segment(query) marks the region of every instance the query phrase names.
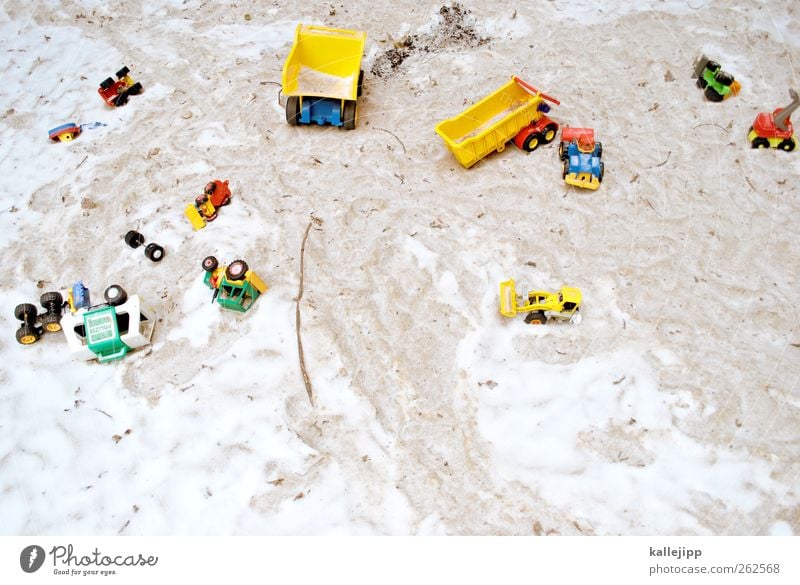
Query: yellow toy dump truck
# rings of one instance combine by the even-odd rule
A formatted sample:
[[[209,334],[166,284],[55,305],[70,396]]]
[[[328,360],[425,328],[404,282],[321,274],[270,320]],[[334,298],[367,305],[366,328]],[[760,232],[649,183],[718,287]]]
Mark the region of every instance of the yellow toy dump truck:
[[[357,99],[362,93],[363,74],[361,62],[367,34],[361,31],[337,29],[299,24],[296,30],[294,44],[284,65],[282,75],[282,93],[287,96],[286,119],[290,125],[308,124],[331,125],[349,130],[355,128],[357,119]]]
[[[550,107],[544,100],[560,105],[558,100],[540,92],[514,75],[510,81],[457,116],[439,123],[435,130],[462,166],[469,168],[491,152],[504,150],[507,142],[513,138],[517,148],[530,152],[542,144],[547,144],[554,139],[558,130],[558,124],[543,114],[549,113]]]
[[[568,320],[572,324],[579,324],[582,318],[580,312],[582,297],[580,289],[564,286],[557,294],[544,291],[529,291],[526,296],[518,295],[515,288],[515,283],[512,278],[500,284],[500,311],[503,316],[512,317],[519,313],[527,313],[525,322],[531,324],[544,324],[550,319]]]

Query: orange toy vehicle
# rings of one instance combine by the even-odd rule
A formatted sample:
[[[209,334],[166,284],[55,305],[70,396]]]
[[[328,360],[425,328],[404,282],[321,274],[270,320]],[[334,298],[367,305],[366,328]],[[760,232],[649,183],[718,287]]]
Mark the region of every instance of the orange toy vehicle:
[[[231,192],[228,185],[229,181],[213,180],[206,185],[203,193],[195,198],[194,204],[187,205],[185,209],[185,214],[196,231],[202,228],[209,222],[215,220],[218,215],[218,208],[229,204],[231,199]]]

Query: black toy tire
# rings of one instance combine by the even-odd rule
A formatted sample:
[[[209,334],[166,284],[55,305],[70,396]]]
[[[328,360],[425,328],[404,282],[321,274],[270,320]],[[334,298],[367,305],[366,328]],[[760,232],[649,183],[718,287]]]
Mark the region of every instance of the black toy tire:
[[[522,149],[526,152],[531,152],[535,150],[540,144],[543,144],[541,135],[538,133],[533,133],[525,138]]]
[[[535,325],[544,325],[547,321],[547,317],[542,311],[538,311],[527,314],[525,318],[525,323]]]
[[[286,109],[286,119],[289,124],[294,126],[299,124],[300,122],[301,109],[299,96],[289,96],[287,100]]]
[[[22,325],[16,332],[16,339],[18,343],[25,345],[30,345],[39,340],[40,332],[35,326]]]
[[[553,141],[556,135],[559,127],[555,124],[549,124],[545,126],[541,132],[541,144],[548,144]],[[548,140],[548,134],[550,134],[552,134]]]
[[[351,130],[355,129],[356,125],[356,113],[357,107],[355,101],[346,101],[343,108],[343,114],[342,119],[343,123],[342,127],[346,130]]]
[[[699,77],[696,83],[699,88],[703,90],[707,87],[707,83],[703,77]]]
[[[715,75],[715,80],[722,85],[729,86],[733,83],[734,79],[732,75],[724,71],[718,71]]]
[[[714,102],[719,102],[723,101],[724,97],[720,94],[712,87],[708,86],[705,90],[705,95],[708,100]]]
[[[142,84],[140,82],[136,82],[127,90],[127,94],[130,95],[138,95],[142,92],[143,88]]]
[[[130,247],[134,249],[138,248],[144,243],[145,239],[143,235],[139,232],[135,230],[129,230],[124,237],[125,243]]]
[[[364,71],[360,70],[358,79],[357,88],[357,97],[361,96],[363,92],[363,87]]]
[[[218,266],[218,261],[216,257],[212,256],[208,256],[202,260],[201,266],[205,272],[211,272],[215,270]]]
[[[44,329],[49,332],[57,332],[62,330],[60,323],[61,317],[60,313],[58,314],[47,314],[41,317],[41,322]]]
[[[54,309],[60,309],[63,305],[63,297],[59,292],[55,291],[50,291],[52,292],[47,292],[41,295],[40,300],[40,304],[45,308],[49,310]]]
[[[128,67],[124,66],[123,68],[119,70],[116,74],[117,78],[120,79],[126,76],[130,71]]]
[[[717,62],[712,60],[710,60],[705,64],[705,69],[707,69],[715,73],[720,69],[721,69],[721,65]]]
[[[146,246],[144,253],[145,257],[154,262],[160,262],[164,257],[165,253],[163,247],[155,243],[151,243]]]
[[[100,83],[100,88],[104,89],[108,89],[110,87],[114,84],[114,82],[113,78],[109,77]]]
[[[16,306],[14,312],[15,318],[30,325],[34,324],[38,315],[38,310],[35,305],[28,303],[24,303]]]
[[[594,152],[595,154],[598,158],[602,157],[603,151],[603,147],[601,142],[597,142],[596,144],[595,142],[595,148]]]
[[[602,183],[604,176],[604,163],[600,161],[599,168],[599,173],[598,180],[601,184]]]
[[[244,279],[249,268],[247,264],[244,260],[236,260],[228,265],[225,272],[226,279],[232,281],[239,281]]]
[[[559,159],[563,161],[565,161],[568,157],[568,143],[564,141],[561,141],[559,145]]]
[[[562,179],[565,179],[568,173],[569,165],[567,160],[563,160],[562,171]]]
[[[783,140],[781,143],[779,143],[777,147],[778,149],[786,152],[790,152],[794,150],[796,146],[795,140],[791,138]]]
[[[104,292],[104,298],[110,306],[117,306],[121,305],[127,301],[128,297],[127,292],[120,286],[115,284],[108,287]]]
[[[755,137],[751,143],[751,147],[755,149],[762,148],[769,148],[770,144],[768,139],[761,137]]]
[[[127,92],[124,92],[120,94],[115,98],[114,98],[113,102],[116,107],[120,107],[126,105],[128,101],[129,96]]]

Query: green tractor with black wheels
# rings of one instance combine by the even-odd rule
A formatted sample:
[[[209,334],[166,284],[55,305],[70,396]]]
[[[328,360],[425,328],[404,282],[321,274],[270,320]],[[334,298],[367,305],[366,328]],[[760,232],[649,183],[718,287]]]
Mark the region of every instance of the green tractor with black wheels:
[[[730,74],[722,70],[721,66],[718,62],[707,59],[706,55],[702,55],[694,62],[694,74],[698,88],[703,89],[706,97],[709,101],[716,102],[720,102],[729,97],[738,95],[742,85]]]

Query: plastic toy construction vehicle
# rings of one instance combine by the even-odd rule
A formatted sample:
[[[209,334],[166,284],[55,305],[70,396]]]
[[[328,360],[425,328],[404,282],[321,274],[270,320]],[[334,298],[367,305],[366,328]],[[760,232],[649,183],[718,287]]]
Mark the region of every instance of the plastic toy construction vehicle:
[[[710,101],[719,102],[732,96],[738,95],[742,85],[730,74],[721,70],[720,64],[714,61],[708,59],[702,54],[694,63],[694,75],[697,79],[697,86],[704,91],[706,98]]]
[[[206,226],[206,222],[210,222],[216,219],[218,214],[218,208],[230,204],[231,198],[231,193],[228,184],[228,180],[223,181],[215,180],[210,182],[205,186],[203,194],[196,197],[194,204],[187,205],[185,209],[185,214],[196,231]]]
[[[550,319],[566,320],[573,324],[579,324],[582,319],[580,312],[582,297],[580,289],[563,286],[557,294],[544,291],[531,291],[524,295],[517,295],[514,279],[500,283],[500,313],[507,317],[513,317],[520,313],[526,313],[525,322],[531,324],[544,324]]]
[[[580,128],[564,127],[562,131],[562,139],[559,146],[559,156],[563,164],[562,177],[567,184],[587,189],[594,190],[598,189],[604,177],[604,165],[601,159],[603,150],[601,143],[594,141],[594,130],[590,128]]]
[[[46,292],[40,298],[40,302],[46,311],[40,315],[35,305],[27,303],[16,305],[14,313],[15,317],[22,322],[16,333],[16,339],[20,344],[29,345],[39,340],[43,332],[60,332],[62,328],[60,323],[64,306],[63,298],[59,292]]]
[[[93,306],[89,304],[88,291],[80,282],[73,286],[70,303],[71,310],[62,317],[61,324],[70,349],[74,356],[86,360],[96,359],[101,363],[120,359],[131,351],[148,345],[154,329],[154,321],[142,309],[139,297],[135,295],[129,297],[120,285],[111,285],[104,292],[105,303]]]
[[[117,81],[110,77],[104,80],[100,85],[98,92],[108,106],[115,107],[123,106],[127,103],[129,96],[140,94],[143,89],[141,83],[136,82],[130,77],[128,67],[124,67],[116,73]]]
[[[79,136],[81,132],[81,126],[71,122],[56,127],[48,131],[50,140],[54,142],[67,142],[71,141]]]
[[[286,105],[286,120],[291,125],[306,124],[331,125],[350,130],[356,128],[357,116],[357,99],[362,93],[363,74],[361,63],[366,37],[365,32],[299,24],[296,29],[294,44],[284,65],[282,75],[282,92],[288,97]]]
[[[511,139],[520,149],[530,152],[542,144],[547,144],[554,139],[558,130],[558,123],[544,115],[550,111],[550,107],[544,100],[560,105],[558,100],[542,93],[513,75],[511,80],[494,92],[454,117],[439,123],[436,127],[436,132],[442,139],[461,165],[468,169],[493,151],[502,152]]]
[[[214,290],[212,301],[216,300],[219,304],[225,308],[241,312],[246,312],[262,293],[267,291],[268,287],[248,266],[244,260],[237,260],[226,266],[220,266],[216,257],[208,256],[202,261],[202,267],[205,272],[204,283],[210,288]]]
[[[748,138],[753,148],[776,148],[789,152],[796,148],[796,140],[793,134],[793,127],[790,118],[791,113],[800,107],[800,98],[795,90],[790,89],[789,93],[792,101],[786,108],[778,108],[771,113],[765,112],[759,113],[749,130]]]

